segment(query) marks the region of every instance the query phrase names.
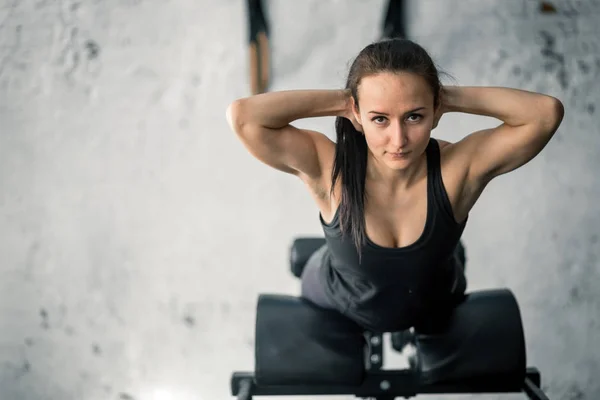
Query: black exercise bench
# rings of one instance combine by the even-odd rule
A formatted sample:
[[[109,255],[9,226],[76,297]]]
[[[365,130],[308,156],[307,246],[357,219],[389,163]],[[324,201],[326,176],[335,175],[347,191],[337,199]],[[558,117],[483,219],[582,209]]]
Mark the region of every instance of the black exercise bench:
[[[414,329],[404,332],[389,332],[394,350],[413,352],[408,358],[409,367],[401,370],[386,370],[382,368],[384,334],[365,331],[355,323],[337,312],[320,308],[299,297],[273,294],[261,294],[258,299],[255,334],[255,372],[234,372],[231,381],[231,394],[241,400],[249,400],[254,396],[308,395],[353,395],[357,397],[391,400],[397,397],[409,398],[421,394],[506,393],[522,392],[531,400],[548,400],[540,387],[540,373],[535,367],[527,367],[524,335],[519,306],[512,292],[506,288],[467,293],[464,300],[454,310],[442,333],[421,333]],[[291,250],[291,267],[294,275],[299,277],[310,255],[326,242],[321,238],[298,238],[293,242]]]

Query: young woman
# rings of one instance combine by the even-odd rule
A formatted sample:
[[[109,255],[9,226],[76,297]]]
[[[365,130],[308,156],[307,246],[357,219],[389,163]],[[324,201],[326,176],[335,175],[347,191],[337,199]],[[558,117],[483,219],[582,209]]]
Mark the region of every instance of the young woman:
[[[409,40],[395,39],[372,43],[360,52],[351,66],[345,90],[302,90],[267,93],[234,101],[227,110],[228,122],[248,151],[259,160],[272,167],[298,177],[304,182],[317,205],[327,244],[313,255],[302,275],[302,295],[318,306],[337,310],[369,330],[383,332],[398,331],[434,321],[448,312],[464,294],[466,283],[456,252],[471,209],[488,183],[494,178],[523,166],[545,147],[561,123],[564,111],[560,101],[547,95],[501,87],[442,87],[434,62],[421,46]],[[471,133],[455,144],[432,138],[431,133],[444,113],[459,112],[495,117],[503,122],[499,126]],[[290,124],[296,119],[335,115],[337,139],[335,143],[319,132],[299,129]]]

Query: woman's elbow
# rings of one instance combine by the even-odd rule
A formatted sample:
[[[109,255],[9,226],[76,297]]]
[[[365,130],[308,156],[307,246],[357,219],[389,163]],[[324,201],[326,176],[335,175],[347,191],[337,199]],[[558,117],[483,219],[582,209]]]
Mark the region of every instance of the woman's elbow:
[[[550,99],[550,108],[549,117],[553,131],[556,131],[562,122],[565,112],[564,105],[558,98],[552,97]]]
[[[543,131],[548,134],[552,135],[556,132],[563,120],[565,111],[563,103],[557,98],[550,96],[545,96],[544,105],[540,114],[540,118],[539,122],[541,126]]]
[[[238,99],[229,104],[226,110],[226,119],[229,126],[234,132],[239,133],[242,129],[244,125],[243,110],[243,99]]]

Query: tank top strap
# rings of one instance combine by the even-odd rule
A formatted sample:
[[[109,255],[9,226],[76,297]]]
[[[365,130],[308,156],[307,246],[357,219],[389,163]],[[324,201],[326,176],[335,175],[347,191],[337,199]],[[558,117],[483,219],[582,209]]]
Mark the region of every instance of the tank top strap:
[[[436,139],[431,138],[427,148],[428,178],[428,184],[432,194],[433,194],[433,201],[436,211],[446,219],[451,225],[456,225],[450,201],[443,182],[441,170],[441,155],[439,143]]]

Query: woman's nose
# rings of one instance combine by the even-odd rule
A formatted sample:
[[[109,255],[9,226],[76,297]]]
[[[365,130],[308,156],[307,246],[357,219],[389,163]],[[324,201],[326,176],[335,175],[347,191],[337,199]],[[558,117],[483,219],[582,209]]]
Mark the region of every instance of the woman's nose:
[[[391,142],[393,146],[397,149],[401,149],[402,148],[407,144],[408,140],[405,127],[400,123],[396,125],[395,126],[395,127],[391,133]]]

